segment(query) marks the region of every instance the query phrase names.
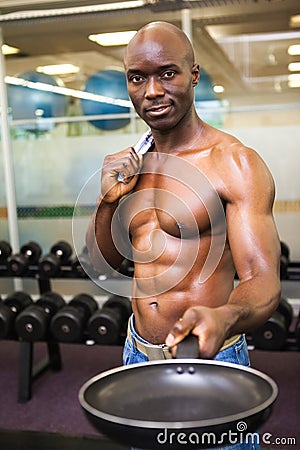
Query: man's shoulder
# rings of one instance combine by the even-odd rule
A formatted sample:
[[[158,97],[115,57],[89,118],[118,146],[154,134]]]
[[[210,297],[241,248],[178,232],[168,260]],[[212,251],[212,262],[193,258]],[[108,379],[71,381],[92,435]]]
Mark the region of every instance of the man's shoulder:
[[[219,142],[213,149],[211,153],[211,162],[210,167],[212,167],[215,176],[218,181],[217,184],[220,188],[226,198],[232,201],[237,198],[243,197],[243,193],[247,193],[247,197],[256,190],[273,192],[274,186],[272,176],[265,162],[254,149],[245,145],[235,137],[227,133],[222,132],[222,138]]]
[[[222,164],[228,162],[228,163],[241,160],[249,160],[249,162],[252,160],[259,160],[260,158],[256,151],[246,145],[242,142],[236,137],[226,132],[221,130],[217,130],[215,136],[215,142],[212,146],[211,156]]]

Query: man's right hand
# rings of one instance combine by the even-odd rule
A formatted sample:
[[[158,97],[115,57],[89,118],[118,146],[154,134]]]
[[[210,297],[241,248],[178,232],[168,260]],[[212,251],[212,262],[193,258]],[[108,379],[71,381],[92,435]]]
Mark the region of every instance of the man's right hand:
[[[101,182],[101,187],[102,201],[109,203],[114,203],[122,197],[132,191],[136,184],[138,179],[139,173],[142,167],[143,157],[138,155],[135,151],[133,147],[130,147],[118,153],[106,156],[103,164]],[[120,172],[124,178],[124,182],[116,180]]]

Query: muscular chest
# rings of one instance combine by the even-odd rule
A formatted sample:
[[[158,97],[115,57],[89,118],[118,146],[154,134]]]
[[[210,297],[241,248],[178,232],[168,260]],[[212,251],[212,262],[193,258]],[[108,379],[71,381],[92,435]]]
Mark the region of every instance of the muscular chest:
[[[140,176],[139,181],[134,192],[124,199],[120,206],[120,217],[125,227],[133,237],[137,235],[157,229],[162,230],[169,235],[180,238],[192,238],[210,232],[212,214],[216,213],[216,192],[206,179],[200,177],[197,179],[181,179],[177,177],[154,173],[145,173]]]

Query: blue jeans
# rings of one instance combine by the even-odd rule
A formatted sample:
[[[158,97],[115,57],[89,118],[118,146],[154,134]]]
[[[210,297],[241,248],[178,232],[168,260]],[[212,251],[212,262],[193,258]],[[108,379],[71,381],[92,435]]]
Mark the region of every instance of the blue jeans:
[[[214,360],[219,361],[238,364],[246,366],[250,366],[248,351],[246,340],[244,335],[241,335],[241,338],[234,344],[230,347],[218,353],[214,359]],[[134,344],[127,337],[125,343],[123,353],[123,364],[126,365],[145,362],[149,361],[148,357],[139,351]],[[227,446],[219,447],[211,450],[260,450],[260,446],[258,442],[251,442],[250,438],[250,442],[246,442]],[[129,324],[132,333],[134,337],[144,343],[149,343],[136,333],[133,323],[133,317],[131,317]],[[134,450],[143,450],[141,449],[131,449]],[[161,449],[163,450],[163,444]]]

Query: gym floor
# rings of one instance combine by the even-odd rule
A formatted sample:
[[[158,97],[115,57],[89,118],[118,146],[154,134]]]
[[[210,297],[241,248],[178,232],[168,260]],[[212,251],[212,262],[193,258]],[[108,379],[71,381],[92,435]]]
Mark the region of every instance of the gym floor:
[[[29,401],[22,403],[18,402],[20,344],[16,341],[0,341],[0,382],[2,387],[0,417],[0,450],[51,450],[55,449],[72,450],[100,450],[124,450],[128,448],[114,443],[102,436],[91,426],[82,412],[78,399],[78,392],[82,384],[94,375],[114,367],[121,365],[122,346],[89,346],[78,344],[59,344],[63,367],[60,371],[47,370],[32,382],[32,395]],[[296,351],[269,352],[260,350],[251,350],[250,355],[252,366],[271,376],[278,384],[279,394],[271,416],[261,430],[261,435],[265,433],[270,444],[262,444],[263,449],[271,448],[275,450],[292,449],[300,449],[299,413],[300,391],[299,383],[300,353]],[[46,343],[34,343],[34,366],[47,355]]]
[[[75,436],[63,435],[59,433],[36,432],[28,431],[18,431],[4,430],[0,432],[0,438],[1,448],[7,450],[52,450],[54,449],[65,450],[125,450],[129,448],[112,442],[105,438],[90,436]]]

